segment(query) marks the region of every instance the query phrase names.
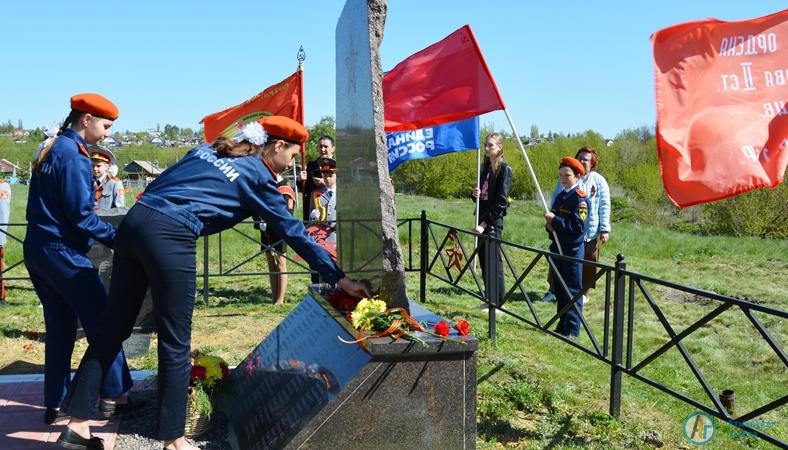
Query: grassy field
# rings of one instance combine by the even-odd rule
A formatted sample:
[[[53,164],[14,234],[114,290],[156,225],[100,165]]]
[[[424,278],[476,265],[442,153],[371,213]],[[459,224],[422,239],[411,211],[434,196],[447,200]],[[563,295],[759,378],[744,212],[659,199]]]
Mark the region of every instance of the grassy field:
[[[608,416],[610,366],[542,332],[506,316],[499,319],[496,345],[486,337],[486,315],[477,309],[478,301],[435,278],[428,278],[426,306],[451,320],[468,319],[481,342],[478,376],[491,375],[479,384],[478,404],[479,448],[650,448],[662,441],[667,448],[692,448],[682,435],[681,422],[695,409],[637,380],[624,376],[621,421]],[[615,223],[609,244],[602,249],[602,263],[612,264],[617,253],[624,254],[630,271],[736,297],[785,310],[788,303],[788,242],[756,239],[690,235],[632,223]],[[714,390],[735,389],[740,413],[788,394],[788,372],[780,360],[763,342],[738,308],[733,307],[683,341]],[[267,276],[232,276],[211,278],[209,303],[198,302],[194,318],[193,347],[211,348],[235,364],[263,339],[306,293],[307,275],[291,276],[286,306],[271,306]],[[0,309],[0,373],[42,372],[44,324],[37,300],[27,281],[10,281],[7,305]],[[468,229],[473,221],[473,206],[469,200],[441,200],[412,196],[397,196],[399,218],[417,217],[423,208],[430,219]],[[648,290],[677,333],[719,304],[649,283]],[[219,238],[210,238],[210,273],[225,272],[255,255],[257,232],[245,224],[221,236],[223,261],[218,260]],[[539,208],[531,203],[514,202],[507,218],[503,239],[546,250],[547,241]],[[641,373],[710,405],[680,354],[672,348]],[[641,294],[635,297],[634,343],[632,351],[635,364],[670,338]],[[736,428],[719,424],[712,448],[770,448],[768,444],[752,437],[736,435]],[[603,288],[593,291],[585,313],[592,330],[601,340],[604,311]],[[765,432],[788,440],[788,414],[785,407],[760,418]],[[524,283],[527,295],[534,300],[546,289],[544,262],[540,262]],[[757,314],[780,344],[785,345],[788,328],[785,322]],[[23,222],[25,190],[15,188],[12,223]],[[517,270],[522,271],[534,254],[514,249],[509,253]],[[515,296],[507,304],[507,309],[530,318],[525,299]],[[21,260],[21,244],[12,241],[6,248],[6,264]],[[156,368],[155,352],[129,362],[136,368]],[[263,258],[255,257],[234,272],[245,273],[263,270]],[[534,305],[541,319],[549,318],[556,306],[538,302]],[[418,274],[408,274],[408,291],[412,298],[418,296]],[[81,338],[74,354],[75,366],[86,346]],[[24,276],[24,266],[12,270],[9,275]],[[24,229],[11,227],[10,233],[21,238]],[[578,343],[589,346],[588,337],[582,336]],[[507,274],[507,288],[514,278]],[[446,233],[435,228],[440,238]]]

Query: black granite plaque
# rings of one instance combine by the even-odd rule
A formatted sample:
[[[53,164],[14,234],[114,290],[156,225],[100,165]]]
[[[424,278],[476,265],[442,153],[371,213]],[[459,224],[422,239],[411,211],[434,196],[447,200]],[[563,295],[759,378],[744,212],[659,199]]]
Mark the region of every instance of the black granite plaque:
[[[283,321],[232,373],[232,381],[220,397],[227,412],[231,443],[235,449],[258,449],[283,448],[305,424],[345,387],[348,383],[372,358],[358,346],[342,343],[337,337],[352,341],[350,333],[333,318],[311,296],[307,296]]]

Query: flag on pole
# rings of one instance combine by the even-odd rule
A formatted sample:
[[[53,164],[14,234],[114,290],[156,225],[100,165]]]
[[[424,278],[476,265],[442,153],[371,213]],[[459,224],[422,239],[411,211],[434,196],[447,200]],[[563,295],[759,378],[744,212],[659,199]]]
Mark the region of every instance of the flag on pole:
[[[383,76],[383,86],[385,130],[389,132],[413,130],[460,120],[506,108],[469,25],[465,25],[442,40],[408,57]]]
[[[391,172],[402,163],[409,160],[428,158],[452,152],[458,152],[478,148],[480,140],[480,129],[478,116],[466,120],[416,130],[399,132],[387,133],[388,161],[389,171]]]
[[[299,70],[284,80],[269,87],[254,97],[240,104],[207,116],[203,118],[206,142],[210,142],[221,136],[230,137],[236,132],[239,127],[268,115],[279,115],[289,117],[304,125],[302,76],[303,72]]]
[[[731,197],[764,186],[775,187],[782,181],[788,160],[788,65],[788,9],[765,17],[735,22],[725,22],[713,19],[685,23],[658,31],[652,36],[656,82],[657,126],[657,145],[663,181],[667,195],[677,206],[684,207]]]

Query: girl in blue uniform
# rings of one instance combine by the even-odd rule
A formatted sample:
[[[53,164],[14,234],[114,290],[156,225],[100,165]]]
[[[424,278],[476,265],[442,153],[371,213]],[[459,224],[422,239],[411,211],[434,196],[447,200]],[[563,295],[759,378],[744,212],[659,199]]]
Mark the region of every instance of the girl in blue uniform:
[[[114,226],[100,220],[94,212],[94,197],[91,162],[86,147],[107,136],[114,120],[118,117],[118,108],[104,97],[94,94],[81,94],[71,97],[71,111],[56,137],[38,155],[31,178],[26,215],[28,225],[23,247],[25,264],[43,308],[46,330],[44,381],[45,422],[52,423],[67,417],[58,410],[70,383],[70,364],[79,318],[90,344],[94,342],[107,301],[106,292],[96,269],[86,255],[94,239],[112,247],[115,236]],[[109,358],[107,374],[100,387],[103,411],[111,407],[133,385],[123,353],[116,350]]]
[[[213,234],[229,228],[253,214],[258,216],[330,283],[336,283],[347,292],[358,297],[370,296],[364,284],[349,280],[326,252],[308,236],[302,222],[292,217],[277,186],[277,175],[287,169],[309,135],[303,126],[286,117],[269,116],[247,126],[230,140],[225,138],[194,148],[181,160],[152,182],[119,227],[116,241],[107,321],[102,326],[99,340],[88,348],[64,403],[64,410],[73,417],[60,440],[61,444],[81,444],[101,448],[100,438],[92,437],[85,418],[90,417],[103,374],[110,365],[111,356],[129,335],[147,288],[151,288],[158,336],[158,425],[156,434],[168,449],[194,449],[184,437],[192,314],[196,284],[196,244],[198,237]]]
[[[584,258],[584,233],[588,210],[585,194],[579,187],[579,177],[583,175],[585,170],[582,164],[570,155],[561,159],[559,170],[559,180],[563,188],[554,198],[550,212],[545,212],[546,228],[552,242],[550,252],[559,253],[554,239],[553,230],[557,236],[564,256],[580,259]],[[584,304],[578,299],[582,286],[582,264],[561,259],[552,259],[568,290],[564,290],[556,276],[552,280],[554,285],[551,290],[557,294],[557,308],[559,312],[575,298],[574,304],[559,320],[556,332],[570,338],[577,338],[581,324],[580,315]]]

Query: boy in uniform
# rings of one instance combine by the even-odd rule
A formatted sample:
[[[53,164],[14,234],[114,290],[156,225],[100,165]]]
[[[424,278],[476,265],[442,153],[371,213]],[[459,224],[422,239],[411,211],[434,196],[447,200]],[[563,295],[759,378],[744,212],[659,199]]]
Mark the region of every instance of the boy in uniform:
[[[121,179],[115,177],[110,173],[110,169],[116,162],[114,154],[108,149],[100,146],[92,146],[90,156],[92,164],[95,184],[95,210],[100,211],[107,210],[113,208],[125,208],[124,189]]]

